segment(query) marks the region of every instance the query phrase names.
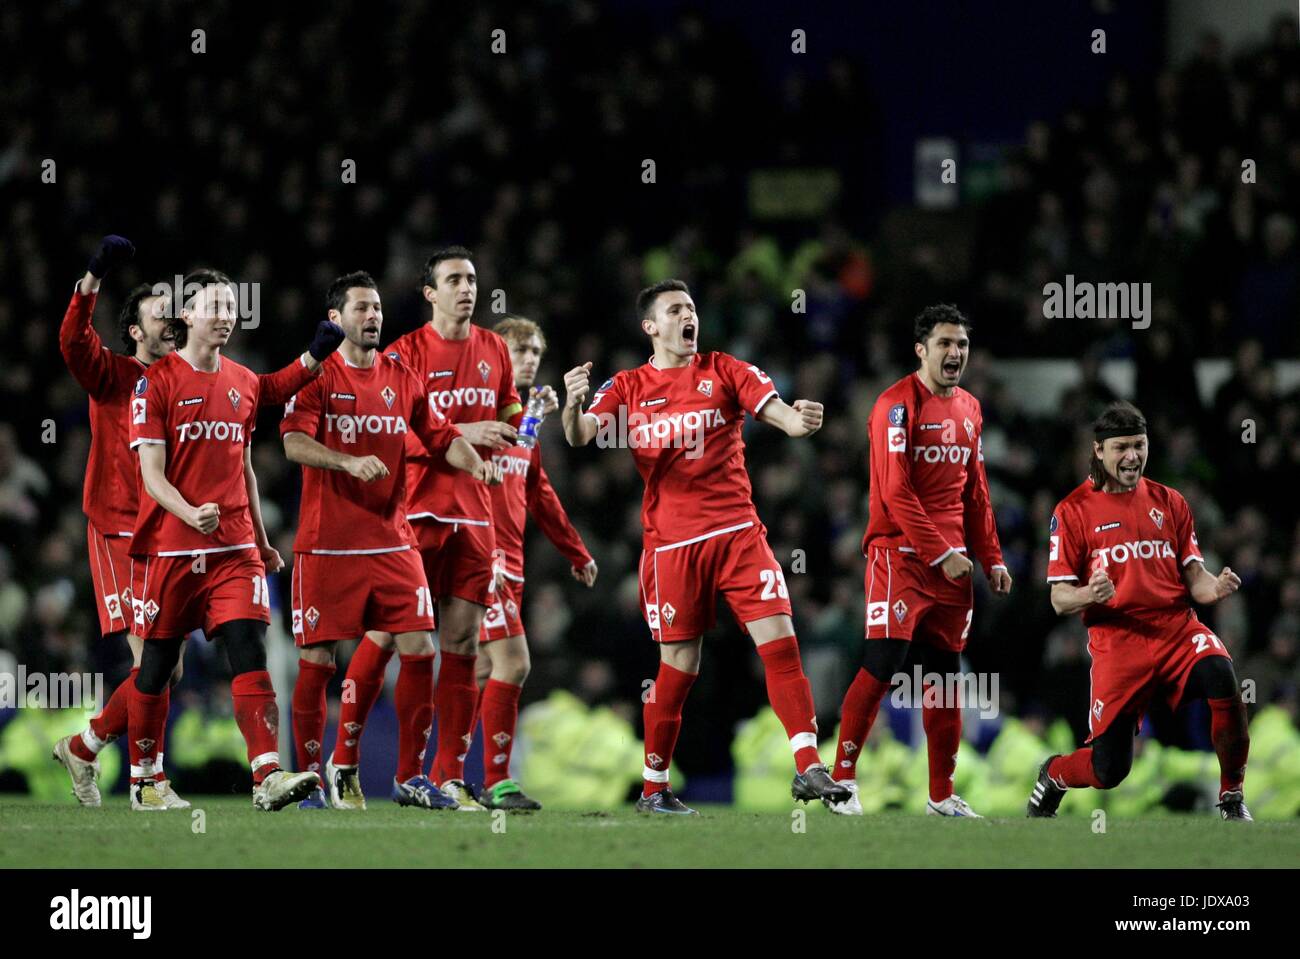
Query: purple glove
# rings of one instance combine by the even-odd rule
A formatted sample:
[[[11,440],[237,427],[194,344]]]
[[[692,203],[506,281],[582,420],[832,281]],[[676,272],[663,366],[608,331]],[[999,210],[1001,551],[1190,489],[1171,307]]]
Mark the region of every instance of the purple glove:
[[[132,243],[124,237],[117,235],[107,235],[102,239],[98,252],[91,257],[88,266],[88,271],[98,279],[102,279],[109,271],[117,266],[130,260],[134,255],[135,249]]]
[[[314,338],[307,350],[317,362],[322,362],[339,347],[345,337],[342,327],[331,321],[326,320],[319,323]]]

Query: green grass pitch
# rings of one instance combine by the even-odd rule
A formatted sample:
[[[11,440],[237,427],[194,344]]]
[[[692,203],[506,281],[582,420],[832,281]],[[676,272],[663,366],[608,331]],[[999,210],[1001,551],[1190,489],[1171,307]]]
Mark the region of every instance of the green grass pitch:
[[[377,799],[366,812],[300,811],[294,805],[274,814],[257,812],[245,797],[193,796],[195,810],[133,814],[123,796],[110,796],[101,809],[0,798],[0,868],[49,867],[421,867],[1040,867],[1293,867],[1300,858],[1300,823],[1235,824],[1206,815],[1126,820],[1111,816],[1104,834],[1094,833],[1090,819],[1029,820],[1019,819],[952,820],[898,813],[849,820],[809,806],[802,826],[792,814],[738,812],[725,807],[702,807],[700,818],[646,817],[630,811],[587,813],[546,811],[529,815],[433,812],[401,808]]]

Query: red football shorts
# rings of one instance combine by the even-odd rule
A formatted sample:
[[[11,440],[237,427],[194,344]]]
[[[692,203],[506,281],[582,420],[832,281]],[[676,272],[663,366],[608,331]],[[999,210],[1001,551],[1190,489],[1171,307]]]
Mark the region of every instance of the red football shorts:
[[[371,554],[326,555],[295,553],[291,584],[292,628],[296,645],[301,647],[323,642],[360,639],[368,629],[396,634],[434,630],[433,603],[418,551],[413,549]]]
[[[766,540],[766,527],[755,521],[739,527],[643,551],[639,567],[640,591],[645,618],[655,641],[676,642],[696,638],[716,625],[716,596],[720,592],[737,623],[747,632],[746,623],[776,615],[792,615],[783,572]]]
[[[93,588],[102,636],[128,630],[131,624],[125,610],[130,602],[130,557],[128,553],[131,536],[105,535],[88,522],[87,541]]]
[[[270,623],[269,598],[266,568],[255,548],[182,556],[131,557],[132,602],[135,634],[146,640],[183,637],[197,629],[202,629],[209,639],[221,624],[237,620],[257,620]]]
[[[522,606],[523,582],[505,577],[503,584],[493,595],[493,601],[486,611],[480,631],[480,642],[484,643],[502,639],[507,637],[524,635],[524,627],[522,621]]]
[[[865,635],[867,639],[896,639],[924,642],[942,649],[959,652],[965,647],[973,613],[973,588],[970,576],[960,583],[952,583],[937,567],[928,567],[913,553],[891,548],[873,546],[868,548],[865,582],[866,606]]]
[[[1229,656],[1220,639],[1189,610],[1185,619],[1181,618],[1158,636],[1145,636],[1116,626],[1102,625],[1090,627],[1088,649],[1092,660],[1089,723],[1089,741],[1102,734],[1121,715],[1128,714],[1136,724],[1152,699],[1161,693],[1172,710],[1179,705],[1191,669],[1201,660],[1216,656]]]
[[[496,540],[491,527],[443,523],[436,521],[416,521],[411,524],[415,532],[428,587],[435,598],[456,597],[486,607],[493,602],[492,555]]]

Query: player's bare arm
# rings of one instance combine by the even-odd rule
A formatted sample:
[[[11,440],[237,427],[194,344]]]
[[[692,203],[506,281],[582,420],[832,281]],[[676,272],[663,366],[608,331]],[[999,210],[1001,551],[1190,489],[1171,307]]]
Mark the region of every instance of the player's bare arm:
[[[501,467],[490,460],[483,460],[471,444],[463,435],[455,438],[448,447],[446,453],[446,462],[455,468],[468,473],[478,481],[491,485],[496,485],[502,482],[503,474]],[[463,433],[467,424],[458,424]]]
[[[589,361],[565,373],[564,380],[566,397],[562,415],[562,423],[566,439],[570,446],[579,447],[589,444],[599,430],[595,417],[584,416],[582,408],[590,393],[589,373],[593,364]]]
[[[1200,605],[1211,605],[1225,598],[1238,590],[1241,585],[1241,578],[1229,567],[1225,567],[1217,577],[1207,571],[1202,562],[1194,561],[1183,567],[1182,577],[1193,600]]]
[[[251,459],[251,446],[244,449],[244,477],[248,497],[250,516],[254,530],[255,540],[259,553],[269,573],[279,572],[284,566],[284,562],[277,550],[270,544],[265,529],[260,508],[260,499],[257,481]]]
[[[1099,568],[1094,570],[1088,583],[1077,587],[1065,582],[1052,583],[1051,600],[1054,610],[1060,615],[1064,616],[1076,613],[1091,605],[1107,603],[1115,594],[1115,586],[1103,568]]]
[[[208,535],[215,531],[219,524],[219,509],[216,503],[206,503],[196,507],[190,504],[166,477],[166,449],[161,443],[144,443],[138,448],[142,480],[146,493],[165,509],[202,534]]]
[[[822,404],[814,401],[801,399],[795,400],[793,404],[787,404],[778,397],[773,397],[764,403],[756,419],[782,430],[790,437],[799,438],[811,435],[819,430],[823,424],[824,408]]]
[[[377,457],[372,455],[358,457],[330,449],[302,432],[290,432],[284,436],[283,441],[286,457],[292,462],[311,467],[345,472],[364,482],[370,482],[388,476],[390,472],[387,466]]]
[[[456,424],[464,438],[475,446],[484,446],[496,451],[507,449],[517,441],[517,431],[510,424],[497,420],[468,423],[460,423]]]

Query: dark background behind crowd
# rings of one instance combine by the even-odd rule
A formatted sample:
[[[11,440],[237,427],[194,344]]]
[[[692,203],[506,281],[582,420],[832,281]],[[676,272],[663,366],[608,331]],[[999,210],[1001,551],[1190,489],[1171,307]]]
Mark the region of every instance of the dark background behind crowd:
[[[1263,701],[1296,707],[1300,588],[1300,398],[1294,364],[1300,352],[1296,215],[1300,208],[1300,55],[1294,18],[1260,19],[1252,40],[1232,46],[1207,32],[1189,57],[1166,56],[1167,5],[1120,13],[1098,4],[1010,5],[992,23],[953,3],[917,13],[844,11],[576,0],[513,10],[378,2],[344,12],[327,5],[64,3],[8,5],[0,13],[0,209],[0,344],[0,647],[34,670],[122,669],[96,640],[80,492],[89,437],[86,398],[61,363],[56,328],[86,258],[104,232],[132,237],[138,257],[104,285],[96,326],[119,349],[116,315],[127,288],[211,264],[260,289],[260,325],[235,332],[230,352],[259,371],[282,366],[306,343],[334,275],[365,268],[381,280],[387,342],[428,319],[417,278],[433,247],[459,241],[476,250],[480,324],[491,325],[494,305],[538,320],[550,344],[539,381],[559,385],[564,369],[590,359],[598,379],[645,361],[649,346],[631,316],[636,290],[668,275],[689,281],[702,315],[702,342],[763,366],[785,395],[824,401],[828,425],[808,442],[751,423],[745,431],[757,505],[785,574],[825,730],[860,657],[867,414],[876,394],[912,368],[911,317],[927,303],[954,301],[975,321],[967,387],[984,403],[986,463],[1014,592],[994,602],[979,575],[968,666],[999,673],[1005,712],[1066,718],[1086,729],[1088,662],[1081,624],[1053,615],[1044,581],[1050,508],[1086,475],[1087,421],[1117,389],[1107,370],[1133,369],[1132,395],[1151,423],[1150,475],[1188,496],[1211,571],[1231,564],[1244,588],[1208,615]],[[561,686],[639,718],[640,692],[657,661],[636,602],[640,483],[627,452],[568,449],[554,422],[543,427],[546,467],[602,570],[596,590],[584,592],[542,540],[530,540],[526,618],[535,663],[524,703]],[[729,729],[766,702],[756,657],[724,612],[688,708],[679,760],[688,773],[726,770]],[[1152,283],[1152,322],[1045,319],[1043,284],[1075,280]],[[253,451],[268,526],[282,555],[290,557],[299,483],[267,409]],[[912,165],[917,137],[947,138],[960,162],[951,202],[917,202],[916,180],[939,184],[938,162]],[[186,670],[188,700],[219,699],[222,666],[199,644]],[[1022,378],[1020,360],[1057,360],[1070,385],[1044,404]],[[1170,742],[1201,742],[1197,724],[1157,715],[1157,731]],[[1196,361],[1229,360],[1231,375],[1201,395]],[[1090,32],[1107,29],[1108,53],[1092,53]],[[806,30],[807,54],[792,52],[794,29]],[[1242,183],[1242,159],[1255,161],[1255,182]],[[45,159],[56,161],[56,182],[41,182]],[[343,183],[343,161],[355,160],[356,183]]]

